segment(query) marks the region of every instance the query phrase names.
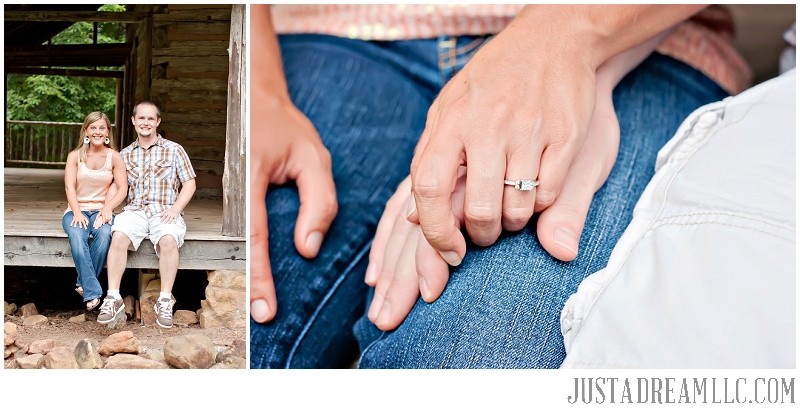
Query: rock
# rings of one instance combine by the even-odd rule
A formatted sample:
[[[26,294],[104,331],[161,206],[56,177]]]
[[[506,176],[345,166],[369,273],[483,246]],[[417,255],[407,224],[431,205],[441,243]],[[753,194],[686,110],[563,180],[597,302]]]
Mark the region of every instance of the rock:
[[[16,359],[20,369],[38,369],[44,367],[45,360],[45,356],[41,354],[32,354]]]
[[[26,304],[19,308],[19,310],[23,318],[23,319],[28,317],[31,316],[37,315],[39,314],[35,304],[31,303]]]
[[[28,353],[31,354],[40,354],[44,355],[49,353],[55,346],[55,341],[51,339],[44,340],[36,340],[32,342],[29,346]]]
[[[246,319],[246,311],[245,307],[246,297],[246,291],[242,291],[235,289],[229,289],[213,286],[208,286],[205,291],[206,300],[201,300],[201,312],[198,316],[201,328],[214,328],[221,327],[234,328],[245,327]]]
[[[4,301],[4,315],[11,315],[15,313],[17,309],[17,305],[13,303],[9,304]]]
[[[19,336],[16,324],[9,322],[4,322],[4,346],[8,346],[15,343]]]
[[[118,353],[131,353],[135,354],[138,353],[139,344],[138,339],[134,337],[132,331],[123,331],[121,332],[115,333],[106,338],[100,345],[99,353],[105,356],[109,356]]]
[[[237,338],[232,345],[226,348],[217,355],[216,364],[211,368],[216,369],[247,369],[246,348],[246,341]]]
[[[13,344],[9,345],[4,347],[4,359],[8,358],[19,350],[19,347]]]
[[[152,350],[142,355],[142,356],[154,361],[160,362],[166,365],[166,360],[163,351],[157,350]]]
[[[4,360],[4,369],[15,369],[20,368],[16,359],[7,359],[9,360]]]
[[[227,270],[216,270],[208,272],[208,285],[218,287],[243,291],[246,291],[247,279],[246,273],[243,271]]]
[[[104,368],[109,369],[166,369],[170,367],[163,363],[145,358],[137,355],[129,354],[117,354],[108,358]]]
[[[213,369],[247,369],[247,363],[246,359],[241,357],[235,356],[227,356],[224,360],[219,362],[210,368]]]
[[[146,325],[154,325],[156,317],[154,307],[160,295],[160,279],[150,280],[146,289],[141,295],[139,299],[142,322]]]
[[[85,313],[81,313],[81,314],[71,317],[68,320],[71,322],[77,323],[81,323],[86,321],[86,315]]]
[[[24,326],[45,326],[49,324],[48,318],[42,315],[37,314],[30,316],[24,318],[22,324]]]
[[[174,312],[173,321],[173,325],[183,326],[185,327],[194,324],[198,323],[198,319],[196,313],[191,311],[185,310],[178,310]]]
[[[213,342],[206,336],[198,334],[193,334],[189,335],[171,337],[166,340],[164,347],[164,355],[168,364],[177,368],[210,368],[216,361],[216,356]]]
[[[134,310],[135,300],[134,296],[130,295],[128,295],[123,299],[125,307],[125,312],[127,316],[129,319],[135,316]]]
[[[67,347],[56,347],[47,354],[44,359],[44,367],[50,369],[58,369],[62,368],[75,369],[79,367],[72,350]]]
[[[232,345],[225,348],[217,353],[216,364],[234,362],[235,367],[218,367],[221,368],[238,368],[239,360],[246,362],[246,345],[245,340],[237,339]],[[245,366],[240,368],[246,368],[246,363]]]
[[[83,369],[98,369],[103,367],[103,361],[98,351],[99,347],[96,341],[91,340],[87,338],[79,341],[74,351],[74,355],[79,367]]]

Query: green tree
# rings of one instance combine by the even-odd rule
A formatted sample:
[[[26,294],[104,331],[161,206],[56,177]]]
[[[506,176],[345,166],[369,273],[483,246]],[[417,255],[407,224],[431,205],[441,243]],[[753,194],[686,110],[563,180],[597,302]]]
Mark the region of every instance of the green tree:
[[[112,78],[74,77],[43,75],[31,75],[9,74],[7,78],[7,115],[9,120],[25,120],[82,122],[88,112],[100,110],[114,120],[116,89],[116,80]],[[51,44],[92,44],[94,40],[94,24],[87,22],[77,22],[51,39]],[[125,25],[121,23],[98,23],[97,43],[119,43],[125,41]],[[102,5],[99,10],[116,12],[125,11],[125,5]]]

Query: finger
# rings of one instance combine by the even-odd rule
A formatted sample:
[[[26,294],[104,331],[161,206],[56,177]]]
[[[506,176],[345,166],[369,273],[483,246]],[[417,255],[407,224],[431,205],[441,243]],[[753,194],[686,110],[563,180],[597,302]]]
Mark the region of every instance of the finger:
[[[268,241],[267,214],[265,201],[267,185],[261,185],[261,180],[251,182],[250,218],[250,312],[252,317],[256,322],[263,323],[269,321],[275,316],[277,309],[277,302],[268,251]]]
[[[412,309],[419,295],[419,281],[414,260],[418,239],[424,239],[418,226],[411,228],[407,221],[402,220],[410,229],[409,234],[406,235],[400,255],[397,259],[394,273],[385,290],[384,301],[377,318],[373,321],[379,329],[386,331],[392,330],[398,327]]]
[[[610,99],[604,107],[598,106],[593,115],[588,136],[567,175],[560,194],[553,204],[542,212],[537,225],[537,234],[542,245],[551,255],[563,261],[574,260],[578,254],[580,238],[594,193],[600,188],[607,178],[616,158],[619,141],[619,126]]]
[[[576,156],[584,143],[588,125],[582,127],[582,123],[588,124],[592,118],[588,116],[584,122],[579,116],[583,112],[592,112],[593,105],[569,107],[573,112],[568,116],[560,118],[553,118],[551,125],[547,127],[540,133],[548,137],[550,141],[542,152],[538,176],[540,184],[536,189],[536,203],[533,211],[539,212],[553,204],[561,191],[566,176]],[[592,103],[597,95],[593,94]]]
[[[404,204],[407,208],[409,202],[413,202],[410,190],[410,177],[406,177],[400,185],[393,196],[389,200],[379,221],[371,247],[369,257],[369,262],[365,276],[365,282],[370,286],[375,286],[381,269],[386,245],[390,237],[394,223],[404,209]]]
[[[464,211],[466,228],[472,241],[478,245],[488,246],[495,242],[501,231],[503,181],[506,165],[506,159],[503,151],[485,145],[477,144],[466,149],[469,160],[467,167],[466,192]]]
[[[299,167],[296,172],[289,172],[297,175],[295,178],[298,189],[300,204],[294,235],[295,246],[300,254],[307,258],[313,258],[318,254],[325,234],[328,230],[338,211],[337,197],[331,167],[330,156],[327,151],[323,149],[319,154],[320,159],[314,162],[303,160],[299,162]]]
[[[502,196],[502,223],[503,229],[511,231],[518,231],[526,225],[532,216],[536,197],[536,188],[531,185],[538,179],[539,163],[541,155],[541,146],[530,143],[523,143],[512,150],[509,154],[504,180],[516,181],[522,180],[519,189],[514,186],[504,185]]]
[[[430,243],[450,265],[457,266],[461,261],[466,251],[466,242],[458,227],[451,208],[450,197],[454,188],[458,168],[463,159],[464,152],[463,145],[459,140],[452,138],[446,138],[443,143],[431,138],[416,163],[412,168],[412,190],[421,227],[426,238]]]
[[[376,322],[384,304],[386,293],[401,260],[401,255],[404,248],[407,236],[411,230],[411,224],[401,217],[396,217],[393,223],[389,239],[386,244],[382,262],[377,272],[378,276],[372,301],[368,310],[368,317],[372,322]]]
[[[449,266],[438,254],[422,236],[418,241],[416,250],[415,261],[416,268],[419,279],[419,290],[424,300],[429,303],[435,301],[441,294],[445,287],[449,277]]]

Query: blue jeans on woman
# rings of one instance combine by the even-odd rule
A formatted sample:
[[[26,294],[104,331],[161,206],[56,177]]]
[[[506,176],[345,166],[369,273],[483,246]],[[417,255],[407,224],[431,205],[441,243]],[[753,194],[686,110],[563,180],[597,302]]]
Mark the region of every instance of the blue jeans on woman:
[[[669,57],[654,54],[622,81],[613,94],[622,131],[618,158],[609,179],[595,197],[581,239],[578,259],[562,263],[546,253],[536,239],[536,216],[523,231],[505,234],[490,248],[470,246],[461,266],[454,269],[442,296],[430,305],[420,299],[402,324],[392,332],[381,332],[366,317],[367,300],[371,292],[363,282],[373,235],[385,204],[408,173],[414,147],[424,127],[428,107],[447,81],[459,71],[488,38],[466,37],[433,39],[387,42],[367,42],[320,35],[285,35],[279,37],[286,76],[292,101],[312,121],[332,156],[339,210],[316,259],[306,260],[294,250],[293,231],[299,204],[295,185],[271,186],[266,201],[269,217],[269,251],[279,306],[274,321],[263,325],[251,320],[251,368],[319,368],[347,366],[356,360],[355,338],[360,346],[359,367],[405,368],[558,367],[565,355],[558,319],[564,302],[584,277],[604,267],[612,248],[630,220],[634,205],[653,173],[656,154],[686,116],[697,107],[726,96],[722,89],[699,72]]]
[[[104,266],[111,240],[111,225],[106,223],[97,229],[92,228],[96,219],[100,215],[100,211],[81,211],[88,220],[88,228],[75,227],[70,225],[73,219],[73,213],[69,211],[62,217],[62,226],[69,239],[71,255],[78,273],[76,286],[83,288],[83,302],[102,297],[103,292],[98,278]]]

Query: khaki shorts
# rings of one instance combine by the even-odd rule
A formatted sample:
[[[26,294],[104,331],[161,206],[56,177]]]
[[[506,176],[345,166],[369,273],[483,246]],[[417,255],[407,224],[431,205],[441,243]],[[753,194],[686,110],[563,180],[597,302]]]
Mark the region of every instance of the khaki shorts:
[[[175,223],[169,224],[161,222],[161,213],[148,217],[144,210],[127,210],[114,217],[112,228],[112,232],[119,231],[123,233],[130,239],[131,243],[129,250],[136,251],[143,240],[148,237],[153,244],[157,255],[159,255],[157,242],[165,235],[171,235],[176,241],[179,248],[183,245],[186,230],[186,226],[182,216],[178,217]]]

